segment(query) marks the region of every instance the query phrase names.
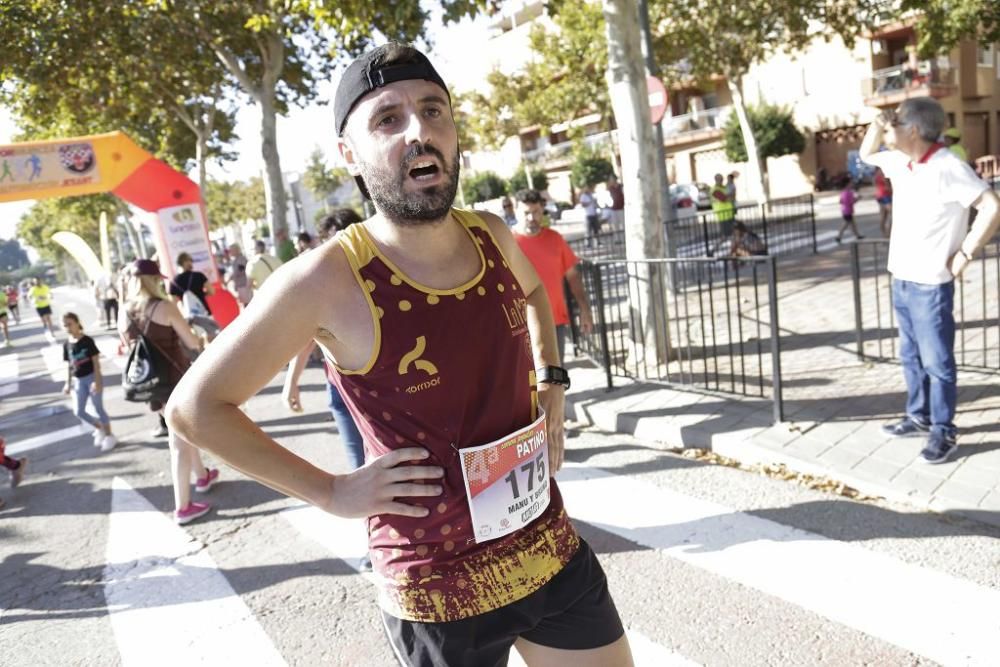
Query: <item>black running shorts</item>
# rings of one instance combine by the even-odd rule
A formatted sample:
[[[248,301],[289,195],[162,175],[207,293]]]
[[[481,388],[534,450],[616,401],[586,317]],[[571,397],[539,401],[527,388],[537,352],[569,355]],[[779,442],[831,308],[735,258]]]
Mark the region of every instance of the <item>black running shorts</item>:
[[[623,637],[624,629],[608,589],[606,577],[595,554],[582,539],[578,551],[562,570],[537,591],[522,599],[496,610],[457,621],[437,623],[424,623],[402,620],[382,612],[385,628],[394,653],[403,667],[453,667],[464,666],[489,667],[506,665],[511,647],[519,637],[540,645],[559,649],[578,650],[598,648],[612,643]]]

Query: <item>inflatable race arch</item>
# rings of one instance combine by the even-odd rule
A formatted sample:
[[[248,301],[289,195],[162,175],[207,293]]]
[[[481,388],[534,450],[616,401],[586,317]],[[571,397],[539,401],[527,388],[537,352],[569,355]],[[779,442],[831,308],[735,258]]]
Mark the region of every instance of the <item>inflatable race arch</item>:
[[[216,320],[224,327],[240,312],[235,298],[221,287],[220,276],[210,244],[204,207],[199,186],[186,176],[144,150],[122,132],[63,139],[0,145],[0,203],[20,200],[82,195],[109,192],[151,214],[148,223],[153,230],[161,271],[170,279],[177,273],[176,258],[182,251],[191,254],[195,270],[204,273],[215,287],[215,294],[208,296],[209,305]],[[78,257],[82,250],[77,243],[75,248],[66,248],[86,268],[94,264]]]

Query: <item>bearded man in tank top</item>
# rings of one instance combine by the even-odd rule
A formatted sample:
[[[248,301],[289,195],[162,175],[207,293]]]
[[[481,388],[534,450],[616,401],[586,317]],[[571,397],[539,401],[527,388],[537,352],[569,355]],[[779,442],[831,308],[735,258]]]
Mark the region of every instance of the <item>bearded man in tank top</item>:
[[[229,326],[189,371],[168,407],[170,427],[262,483],[341,517],[366,517],[384,627],[395,654],[403,665],[505,665],[512,645],[531,666],[572,664],[576,667],[632,664],[628,643],[599,562],[569,521],[553,476],[562,465],[564,392],[569,376],[559,366],[552,312],[542,283],[500,217],[453,208],[461,162],[448,89],[425,55],[409,46],[391,43],[362,55],[345,71],[335,98],[335,121],[342,158],[364,194],[374,202],[376,215],[277,271],[238,320]],[[335,380],[363,436],[366,465],[348,474],[331,474],[296,456],[263,433],[239,408],[312,339],[318,342],[336,370]]]

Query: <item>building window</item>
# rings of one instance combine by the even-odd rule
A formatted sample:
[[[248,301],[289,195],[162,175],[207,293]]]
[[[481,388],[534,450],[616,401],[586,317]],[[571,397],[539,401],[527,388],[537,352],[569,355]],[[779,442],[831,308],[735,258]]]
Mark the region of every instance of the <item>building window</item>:
[[[981,67],[988,67],[992,68],[994,65],[994,48],[992,44],[983,44],[981,43],[977,45],[977,64]]]

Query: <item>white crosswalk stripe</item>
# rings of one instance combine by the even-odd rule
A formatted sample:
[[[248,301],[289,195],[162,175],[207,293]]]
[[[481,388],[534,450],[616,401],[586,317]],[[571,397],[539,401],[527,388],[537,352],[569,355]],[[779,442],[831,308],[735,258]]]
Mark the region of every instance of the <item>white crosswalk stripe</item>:
[[[1000,649],[1000,591],[907,563],[867,549],[783,525],[713,503],[594,468],[570,464],[558,476],[565,501],[573,517],[693,565],[791,603],[942,664],[995,665]],[[629,512],[623,512],[620,504],[607,502],[611,498],[628,498]],[[927,619],[933,619],[933,632],[928,632]]]
[[[282,665],[286,663],[250,610],[236,593],[207,552],[123,480],[116,477],[112,485],[113,491],[105,574],[105,597],[123,665],[175,667],[179,665]]]
[[[0,357],[0,397],[18,393],[19,388],[19,357],[17,353],[12,353]]]

